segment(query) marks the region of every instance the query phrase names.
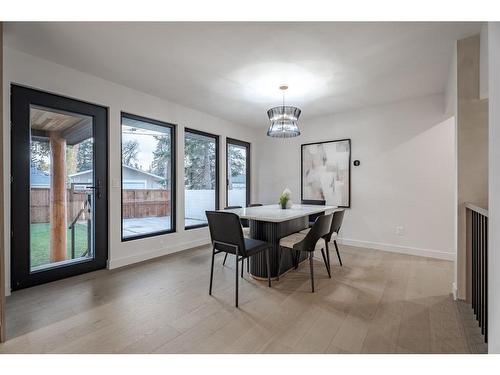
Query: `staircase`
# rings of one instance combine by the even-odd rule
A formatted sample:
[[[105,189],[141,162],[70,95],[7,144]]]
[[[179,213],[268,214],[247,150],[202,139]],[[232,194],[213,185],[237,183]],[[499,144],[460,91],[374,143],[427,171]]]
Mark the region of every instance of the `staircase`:
[[[463,301],[457,300],[456,302],[465,337],[470,351],[473,354],[488,354],[488,346],[485,342],[485,338],[483,334],[481,334],[481,329],[474,313],[471,305],[466,303]]]

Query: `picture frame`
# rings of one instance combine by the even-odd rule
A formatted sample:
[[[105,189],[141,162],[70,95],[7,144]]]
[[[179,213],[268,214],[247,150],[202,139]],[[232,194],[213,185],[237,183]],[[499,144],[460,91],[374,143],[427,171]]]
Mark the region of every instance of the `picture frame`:
[[[351,204],[351,139],[341,139],[326,141],[301,144],[301,200],[324,201],[329,205],[334,205],[340,208],[350,208]]]

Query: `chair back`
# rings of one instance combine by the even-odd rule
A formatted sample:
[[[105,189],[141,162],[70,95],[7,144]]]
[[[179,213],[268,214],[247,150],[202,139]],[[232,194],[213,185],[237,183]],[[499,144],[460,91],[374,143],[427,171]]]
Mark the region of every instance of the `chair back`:
[[[326,205],[326,201],[324,200],[301,200],[301,204],[314,205],[322,205],[322,206]],[[309,215],[309,222],[315,222],[316,219],[320,216],[324,215],[326,213],[324,212],[320,212],[318,213]]]
[[[217,250],[219,250],[230,253],[235,254],[236,252],[235,246],[238,247],[238,254],[246,257],[246,251],[242,229],[240,222],[239,216],[231,212],[211,211],[206,211],[207,218],[210,232],[211,240]]]
[[[314,224],[309,231],[303,240],[294,245],[294,250],[310,251],[314,251],[317,241],[325,237],[329,233],[331,226],[333,214],[328,214],[326,215],[322,215],[317,218]]]
[[[301,204],[310,205],[326,205],[326,200],[303,200],[305,199],[301,200]]]
[[[247,219],[240,219],[240,222],[243,227],[247,228],[249,227],[249,223]],[[227,206],[223,208],[226,210],[231,209],[240,209],[243,207],[241,206]]]
[[[338,234],[341,228],[344,216],[344,214],[345,210],[338,210],[333,213],[333,217],[330,230],[328,234],[325,238],[329,243],[334,232]]]

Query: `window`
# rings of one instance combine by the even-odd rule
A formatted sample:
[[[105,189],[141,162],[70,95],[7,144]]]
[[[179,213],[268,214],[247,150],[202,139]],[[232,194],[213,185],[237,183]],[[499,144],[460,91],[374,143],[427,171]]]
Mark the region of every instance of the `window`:
[[[219,209],[219,181],[218,177],[219,173],[218,152],[218,136],[186,128],[185,133],[185,206],[185,228],[188,229],[206,226],[207,222],[205,211]]]
[[[144,118],[138,116],[122,113],[121,121],[122,151],[122,240],[127,240],[146,237],[173,232],[175,231],[175,129],[174,125]]]
[[[237,206],[246,207],[250,202],[250,144],[246,142],[236,140],[228,138],[226,145],[226,169],[227,177],[226,181],[227,185],[227,193],[226,198],[227,206]]]

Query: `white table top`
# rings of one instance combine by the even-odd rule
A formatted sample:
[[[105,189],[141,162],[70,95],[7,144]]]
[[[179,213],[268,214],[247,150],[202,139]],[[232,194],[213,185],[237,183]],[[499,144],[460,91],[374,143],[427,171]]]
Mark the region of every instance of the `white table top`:
[[[300,204],[293,204],[291,208],[287,209],[283,209],[277,204],[269,205],[237,209],[219,210],[226,212],[232,212],[238,215],[240,218],[245,219],[270,222],[282,222],[306,216],[317,213],[335,210],[337,206],[304,205]]]

